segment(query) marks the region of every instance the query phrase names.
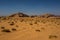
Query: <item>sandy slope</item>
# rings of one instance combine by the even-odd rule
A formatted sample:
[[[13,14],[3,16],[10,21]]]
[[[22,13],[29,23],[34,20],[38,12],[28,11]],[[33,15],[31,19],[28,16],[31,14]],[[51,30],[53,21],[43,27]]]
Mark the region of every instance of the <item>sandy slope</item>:
[[[24,17],[18,17],[16,18],[4,19],[0,19],[0,40],[60,40],[60,19],[52,18],[43,18],[35,17],[37,18]],[[1,31],[5,29],[8,29],[12,32],[2,32],[4,31]],[[15,31],[13,30],[12,29],[12,28],[17,29]],[[13,25],[11,25],[12,23],[13,21]],[[5,28],[2,28],[3,27]]]

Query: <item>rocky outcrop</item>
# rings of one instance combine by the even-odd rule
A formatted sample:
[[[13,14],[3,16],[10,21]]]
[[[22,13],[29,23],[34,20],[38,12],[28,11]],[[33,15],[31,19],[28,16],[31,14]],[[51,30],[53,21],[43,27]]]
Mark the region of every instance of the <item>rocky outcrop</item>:
[[[18,12],[19,13],[15,13],[15,14],[8,16],[11,17],[16,17],[14,16],[23,17],[29,17],[29,15]]]
[[[50,14],[42,14],[44,15],[40,15],[40,17],[47,18],[52,17],[56,17],[56,15]]]

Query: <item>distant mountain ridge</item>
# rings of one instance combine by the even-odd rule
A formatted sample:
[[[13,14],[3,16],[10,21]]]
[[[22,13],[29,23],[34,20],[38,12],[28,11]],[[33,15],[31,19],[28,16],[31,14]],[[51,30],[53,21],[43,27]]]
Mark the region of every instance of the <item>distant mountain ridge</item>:
[[[55,15],[47,13],[46,14],[38,15],[30,15],[32,16],[19,12],[18,13],[14,13],[14,14],[7,16],[10,17],[40,17],[44,18],[53,17],[60,17],[60,15]],[[2,16],[0,17],[4,17],[6,16]]]

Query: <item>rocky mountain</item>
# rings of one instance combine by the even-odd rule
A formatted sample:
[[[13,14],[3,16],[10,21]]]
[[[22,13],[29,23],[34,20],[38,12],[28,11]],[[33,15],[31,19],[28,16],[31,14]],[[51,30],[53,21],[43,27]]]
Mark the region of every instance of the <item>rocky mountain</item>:
[[[14,16],[23,17],[29,17],[29,15],[19,12],[14,14],[13,14],[8,17],[16,17]]]
[[[50,17],[56,17],[56,15],[51,14],[47,13],[39,16],[42,17],[47,18]]]
[[[14,13],[14,14],[8,16],[9,17],[38,17],[45,18],[56,17],[60,17],[60,15],[56,15],[48,13],[40,15],[30,15],[32,16],[19,12],[18,13]],[[0,18],[6,18],[7,16],[1,16]]]

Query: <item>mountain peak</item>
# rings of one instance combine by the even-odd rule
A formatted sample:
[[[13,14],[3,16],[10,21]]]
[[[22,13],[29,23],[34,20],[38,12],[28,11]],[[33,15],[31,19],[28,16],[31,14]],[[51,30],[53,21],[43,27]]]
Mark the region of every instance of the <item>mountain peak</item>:
[[[17,13],[15,13],[9,16],[9,17],[13,17],[17,16],[22,17],[29,17],[29,15],[19,12]]]

